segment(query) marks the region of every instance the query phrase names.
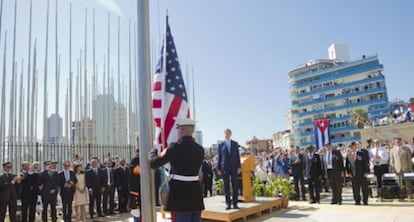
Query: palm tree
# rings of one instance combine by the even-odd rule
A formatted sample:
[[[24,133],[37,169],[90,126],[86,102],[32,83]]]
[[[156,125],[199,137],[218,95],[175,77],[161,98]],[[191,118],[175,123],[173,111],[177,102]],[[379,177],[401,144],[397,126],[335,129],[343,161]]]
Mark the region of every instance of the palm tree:
[[[353,109],[351,117],[350,122],[354,125],[359,129],[363,129],[365,125],[365,124],[369,122],[369,118],[367,114],[362,108],[359,108],[354,110]]]

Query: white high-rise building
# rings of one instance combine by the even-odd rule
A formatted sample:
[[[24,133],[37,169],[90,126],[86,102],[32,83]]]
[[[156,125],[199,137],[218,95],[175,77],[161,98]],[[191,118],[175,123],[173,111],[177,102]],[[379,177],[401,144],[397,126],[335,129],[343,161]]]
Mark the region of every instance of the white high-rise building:
[[[116,103],[114,109],[114,115],[113,126],[115,134],[115,144],[121,145],[128,144],[128,136],[127,113],[126,108],[123,104],[119,103]]]
[[[128,136],[127,113],[126,109],[124,105],[115,101],[113,95],[98,95],[94,102],[94,111],[93,118],[96,122],[96,144],[115,145],[123,145],[128,144]]]
[[[57,114],[51,114],[51,116],[47,119],[48,133],[48,142],[51,144],[55,144],[59,143],[58,140],[61,142],[63,141],[63,121],[61,117]]]
[[[328,49],[329,57],[329,59],[334,60],[338,60],[344,62],[348,62],[350,59],[348,45],[346,44],[342,44],[334,43],[336,44],[331,44]]]
[[[96,99],[94,100],[93,104],[95,108],[93,114],[93,118],[96,122],[96,143],[101,145],[105,144],[106,145],[111,145],[115,144],[114,129],[114,117],[115,101],[113,95],[98,95]]]
[[[200,145],[203,147],[203,138],[202,131],[200,130],[196,130],[195,135],[195,141]]]

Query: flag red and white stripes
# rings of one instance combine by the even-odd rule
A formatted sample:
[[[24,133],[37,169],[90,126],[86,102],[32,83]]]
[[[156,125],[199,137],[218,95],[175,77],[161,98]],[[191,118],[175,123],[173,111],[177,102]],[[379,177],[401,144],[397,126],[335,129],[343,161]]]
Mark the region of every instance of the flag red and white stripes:
[[[189,118],[189,110],[186,90],[174,42],[168,22],[168,16],[167,18],[167,29],[164,43],[161,49],[161,55],[158,62],[154,78],[152,89],[152,99],[153,115],[156,129],[154,145],[162,149],[168,146],[169,143],[178,141],[178,134],[175,125],[175,118]],[[164,45],[167,48],[164,50]]]

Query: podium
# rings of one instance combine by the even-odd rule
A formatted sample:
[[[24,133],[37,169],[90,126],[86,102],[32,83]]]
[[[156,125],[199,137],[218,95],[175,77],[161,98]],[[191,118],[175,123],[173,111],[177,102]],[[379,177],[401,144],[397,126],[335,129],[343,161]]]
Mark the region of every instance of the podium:
[[[242,184],[243,196],[239,196],[238,198],[240,201],[247,202],[253,201],[255,200],[255,196],[253,194],[252,190],[252,186],[251,175],[252,171],[255,171],[255,157],[250,155],[248,156],[242,156],[240,159],[241,163],[242,175]]]

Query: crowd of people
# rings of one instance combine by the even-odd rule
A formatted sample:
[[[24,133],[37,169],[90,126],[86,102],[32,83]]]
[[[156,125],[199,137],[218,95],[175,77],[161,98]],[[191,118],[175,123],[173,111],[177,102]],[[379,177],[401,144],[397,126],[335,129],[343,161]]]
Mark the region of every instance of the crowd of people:
[[[323,148],[316,150],[312,145],[305,148],[296,147],[292,146],[290,150],[278,150],[272,153],[262,152],[256,156],[256,165],[255,176],[259,177],[263,184],[267,184],[271,180],[277,176],[284,178],[291,178],[296,191],[295,200],[305,200],[309,197],[311,203],[320,203],[320,192],[324,189],[327,191],[331,190],[332,196],[331,204],[342,204],[342,187],[348,184],[352,186],[354,200],[356,205],[368,204],[368,197],[372,195],[372,190],[368,188],[370,183],[374,183],[377,189],[377,196],[382,197],[383,175],[387,173],[395,173],[398,186],[401,188],[396,195],[401,199],[408,198],[414,198],[412,190],[412,181],[402,175],[406,173],[414,172],[413,166],[414,156],[414,137],[412,144],[396,137],[394,141],[368,140],[368,146],[362,146],[362,143],[358,141],[353,142],[346,146],[341,144],[334,146],[328,142]],[[216,156],[210,163],[216,179],[220,179],[219,173],[215,173],[219,170],[218,158]],[[306,184],[309,189],[304,189]]]
[[[101,217],[113,214],[126,212],[140,204],[139,198],[134,198],[134,194],[139,193],[139,168],[137,172],[135,167],[139,166],[138,157],[133,158],[128,166],[123,159],[117,161],[109,156],[102,162],[96,157],[92,157],[89,162],[84,164],[81,156],[77,155],[74,160],[65,160],[62,164],[62,169],[59,173],[57,170],[58,163],[53,161],[45,161],[43,164],[43,171],[39,162],[30,163],[26,161],[22,162],[20,171],[17,175],[12,173],[12,162],[6,162],[2,164],[3,171],[0,175],[0,221],[4,221],[8,210],[9,220],[12,222],[17,221],[17,212],[21,211],[21,221],[35,222],[38,203],[38,197],[40,197],[42,209],[42,221],[57,221],[57,211],[56,207],[59,200],[61,204],[62,217],[65,222],[71,221],[73,215],[78,221],[87,219],[86,209],[88,209],[90,218]],[[117,201],[115,201],[115,191],[117,194]],[[18,211],[18,204],[19,203],[20,208]],[[74,214],[71,209],[75,209]],[[138,156],[139,150],[136,150]],[[88,208],[85,207],[89,204]]]
[[[45,161],[42,168],[39,162],[22,162],[19,175],[12,174],[12,162],[2,163],[3,171],[0,175],[0,221],[4,221],[7,211],[11,222],[17,221],[17,203],[20,203],[21,221],[35,221],[38,198],[40,196],[42,207],[42,221],[57,221],[56,205],[60,199],[63,221],[71,221],[73,215],[78,220],[86,219],[86,208],[90,218],[101,217],[117,213],[132,212],[135,221],[140,221],[139,209],[141,204],[140,189],[139,149],[128,165],[125,160],[116,160],[109,156],[102,162],[96,157],[92,157],[86,164],[78,154],[72,161],[67,160],[62,163],[62,171],[57,171],[57,162]],[[399,138],[395,138],[393,142],[377,140],[368,140],[368,146],[362,146],[361,142],[353,142],[346,146],[340,144],[334,147],[330,142],[317,151],[312,145],[304,148],[292,146],[290,150],[279,150],[269,154],[263,152],[256,157],[256,169],[254,173],[264,184],[276,177],[292,178],[296,193],[295,199],[307,201],[308,197],[311,204],[320,203],[320,192],[324,189],[332,193],[331,204],[342,204],[342,187],[348,183],[352,184],[353,196],[356,205],[367,205],[370,191],[368,187],[369,181],[368,175],[375,175],[378,195],[381,196],[383,182],[382,178],[385,173],[395,173],[400,190],[398,198],[414,198],[412,190],[412,181],[406,178],[403,174],[413,172],[414,150],[413,145]],[[237,142],[231,140],[231,129],[225,129],[225,141],[220,144],[218,155],[210,161],[204,157],[204,150],[191,138],[195,123],[186,121],[179,126],[180,142],[171,144],[169,148],[160,153],[155,149],[151,151],[148,158],[156,173],[155,187],[157,195],[157,205],[164,205],[166,210],[171,211],[175,218],[193,218],[195,222],[200,220],[201,212],[204,208],[202,197],[213,196],[213,180],[223,179],[226,209],[238,209],[237,196],[242,194],[240,176],[241,169],[240,156]],[[159,167],[168,162],[171,164],[168,183],[166,179],[165,171]],[[183,151],[194,152],[192,156],[198,158],[187,159]]]

